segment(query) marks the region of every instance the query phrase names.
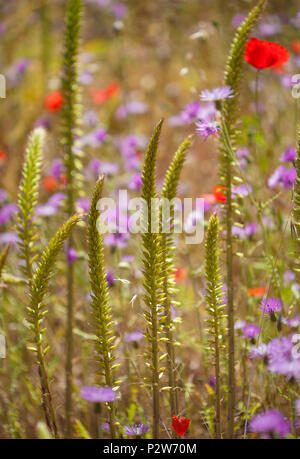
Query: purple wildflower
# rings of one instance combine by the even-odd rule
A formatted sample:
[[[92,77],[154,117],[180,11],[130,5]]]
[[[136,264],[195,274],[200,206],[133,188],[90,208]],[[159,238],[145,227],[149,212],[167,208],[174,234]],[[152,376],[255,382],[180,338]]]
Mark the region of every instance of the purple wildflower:
[[[115,281],[115,279],[112,271],[108,270],[106,272],[106,279],[109,287],[112,287],[114,285]]]
[[[136,330],[132,332],[127,334],[124,336],[124,340],[127,342],[135,342],[139,341],[144,338],[144,336],[143,332],[139,330]]]
[[[138,191],[141,189],[142,185],[142,177],[140,173],[135,173],[130,180],[128,185],[129,189],[133,190]]]
[[[18,207],[16,204],[10,203],[12,204],[5,204],[0,211],[0,225],[6,224],[18,211]]]
[[[67,251],[67,257],[68,263],[72,264],[74,262],[78,259],[78,255],[76,250],[72,248],[69,248]]]
[[[200,121],[196,123],[196,132],[205,139],[212,135],[217,136],[220,130],[220,127],[218,122],[214,120],[208,120],[206,121]]]
[[[259,334],[260,330],[260,329],[257,325],[253,324],[246,324],[246,326],[242,328],[242,332],[244,336],[248,338],[253,339]]]
[[[296,168],[287,169],[284,165],[280,165],[271,176],[268,180],[268,185],[271,189],[281,183],[284,188],[291,188],[295,181],[296,180],[297,174]]]
[[[120,120],[125,118],[129,115],[132,114],[143,114],[147,112],[148,108],[147,104],[143,102],[137,101],[130,101],[123,105],[119,106],[117,110],[115,115],[116,119]]]
[[[26,58],[23,58],[18,61],[9,69],[8,74],[8,81],[11,87],[15,87],[20,83],[22,78],[26,71],[30,63],[30,60]]]
[[[55,158],[52,163],[49,176],[50,175],[53,176],[58,180],[60,179],[62,174],[64,170],[64,167],[61,159],[57,158]]]
[[[129,236],[127,233],[110,233],[112,234],[108,234],[104,239],[104,244],[108,246],[122,248],[126,247],[128,242]]]
[[[264,359],[268,357],[268,345],[264,343],[261,344],[257,346],[252,346],[252,347],[249,353],[249,358],[253,359],[258,358],[262,358]]]
[[[10,244],[15,247],[20,240],[16,232],[4,232],[0,234],[0,245],[5,245]]]
[[[249,430],[253,432],[264,434],[264,438],[271,438],[275,436],[277,437],[284,438],[290,431],[290,425],[285,419],[281,413],[276,410],[270,410],[258,415],[253,418],[250,423]]]
[[[263,300],[259,306],[259,308],[267,314],[270,315],[277,311],[279,311],[282,309],[282,305],[280,299],[273,297]]]
[[[239,13],[240,14],[236,14],[233,18],[232,21],[232,25],[235,27],[239,27],[243,22],[246,16],[245,14]]]
[[[137,424],[130,426],[129,425],[124,428],[124,432],[127,436],[134,437],[140,437],[144,435],[149,432],[150,428],[149,425],[145,425],[141,423],[139,424]]]
[[[112,388],[108,387],[87,386],[82,388],[81,393],[81,397],[86,400],[89,401],[98,403],[103,402],[112,402],[116,399],[117,395],[117,394]]]
[[[296,159],[296,150],[292,147],[291,147],[286,150],[285,151],[282,156],[281,155],[280,161],[285,162],[293,161],[292,162]]]
[[[229,98],[231,98],[234,96],[232,88],[229,86],[224,86],[222,87],[218,87],[211,90],[203,90],[200,95],[200,99],[203,101],[208,102],[214,102],[222,100]]]
[[[122,19],[126,16],[128,11],[128,7],[122,3],[118,2],[119,3],[114,4],[112,8],[113,13],[117,19],[121,20]]]
[[[288,284],[294,281],[296,277],[294,272],[290,270],[287,270],[284,274],[283,276],[285,284]]]

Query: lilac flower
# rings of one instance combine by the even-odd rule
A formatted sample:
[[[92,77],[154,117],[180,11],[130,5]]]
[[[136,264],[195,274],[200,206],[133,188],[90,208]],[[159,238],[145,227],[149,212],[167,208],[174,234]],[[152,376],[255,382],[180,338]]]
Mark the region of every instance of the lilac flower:
[[[259,306],[259,307],[264,313],[269,315],[275,313],[273,312],[279,311],[282,309],[282,305],[280,299],[272,297],[265,300],[263,300]]]
[[[238,185],[233,188],[232,191],[233,194],[238,195],[242,197],[245,197],[249,195],[250,192],[251,194],[253,190],[252,189],[251,185],[247,185],[241,184],[242,185]]]
[[[296,168],[287,169],[284,165],[280,165],[268,180],[268,185],[271,189],[281,183],[284,188],[291,188],[295,181],[297,176],[297,173]]]
[[[107,130],[103,128],[99,128],[87,134],[82,137],[81,138],[81,142],[83,146],[89,145],[90,146],[94,148],[98,147],[103,144],[107,136]]]
[[[185,106],[183,110],[177,115],[170,118],[168,122],[172,126],[184,125],[189,124],[197,120],[202,120],[211,119],[215,117],[217,111],[214,103],[201,104],[201,103],[197,101],[193,101]]]
[[[127,233],[110,233],[112,234],[108,234],[104,239],[104,244],[108,246],[122,248],[126,247],[128,242],[129,236]]]
[[[55,158],[52,163],[50,170],[50,174],[49,175],[53,176],[58,180],[60,179],[62,174],[64,170],[64,167],[61,159],[57,158]]]
[[[114,4],[112,8],[112,10],[116,18],[120,20],[125,18],[124,17],[127,15],[128,9],[128,7],[122,3],[118,2],[119,3]]]
[[[49,204],[55,207],[59,207],[61,203],[65,198],[65,197],[64,193],[59,192],[54,194],[49,198],[48,203]]]
[[[82,388],[81,393],[81,398],[85,399],[85,400],[98,403],[103,402],[112,402],[116,399],[117,395],[117,394],[112,388],[108,387],[87,386]]]
[[[268,345],[264,343],[257,346],[252,346],[252,347],[249,353],[249,358],[253,359],[258,358],[262,358],[264,359],[268,357]]]
[[[135,342],[139,341],[144,338],[144,334],[143,332],[139,330],[136,330],[132,332],[127,334],[124,336],[124,340],[127,342]]]
[[[284,152],[280,159],[281,162],[289,162],[289,161],[293,162],[296,158],[297,154],[295,149],[292,147],[290,147]]]
[[[218,87],[211,90],[203,90],[200,95],[200,99],[203,101],[210,102],[214,102],[222,100],[229,98],[233,98],[234,96],[232,88],[229,86],[224,86],[222,87]]]
[[[288,270],[284,273],[283,277],[285,284],[288,284],[292,282],[296,279],[295,273],[293,271],[289,270]]]
[[[112,271],[108,270],[104,273],[106,273],[106,278],[108,285],[108,287],[112,287],[114,285],[115,281],[115,279]]]
[[[284,438],[290,431],[290,425],[285,419],[281,413],[276,410],[270,410],[266,412],[258,415],[253,418],[250,422],[249,431],[264,434],[264,438],[268,438],[277,437]]]
[[[119,106],[117,110],[115,115],[116,119],[120,120],[125,118],[129,115],[132,114],[143,114],[147,112],[148,108],[147,104],[143,102],[137,101],[130,101],[123,105]]]
[[[218,122],[214,120],[210,120],[208,121],[200,121],[196,123],[196,132],[206,140],[210,135],[217,136],[220,130],[220,127]]]
[[[16,204],[10,203],[12,204],[6,204],[1,208],[0,213],[0,225],[3,225],[7,223],[18,211],[18,207]]]
[[[68,263],[72,264],[74,262],[78,259],[78,255],[76,250],[72,248],[69,248],[67,251],[67,257]]]
[[[260,329],[257,325],[253,324],[247,324],[242,330],[243,335],[248,338],[253,339],[259,334],[260,330]]]
[[[128,188],[132,190],[139,191],[142,187],[142,177],[140,173],[135,173],[132,177],[130,181],[129,180]]]
[[[233,18],[232,21],[232,25],[235,27],[239,27],[243,22],[246,16],[245,14],[239,13],[240,14],[236,14]]]
[[[12,232],[2,232],[4,233],[0,233],[0,245],[5,245],[10,244],[15,247],[17,246],[17,244],[20,240],[17,234],[18,233]]]
[[[144,435],[149,432],[150,428],[149,425],[145,425],[140,423],[141,424],[136,424],[132,426],[129,426],[129,425],[124,428],[124,432],[127,436],[136,437],[140,437]]]
[[[89,212],[91,200],[88,198],[79,198],[77,201],[77,206],[84,212]]]

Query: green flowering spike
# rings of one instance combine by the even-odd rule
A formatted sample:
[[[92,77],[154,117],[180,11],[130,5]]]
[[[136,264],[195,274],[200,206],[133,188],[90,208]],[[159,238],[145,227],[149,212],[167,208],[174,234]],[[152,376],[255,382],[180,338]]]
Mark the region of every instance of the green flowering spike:
[[[296,258],[295,267],[296,272],[298,277],[300,272],[300,130],[298,136],[298,142],[296,163],[297,175],[296,181],[294,189],[294,201],[293,218],[293,222],[291,227],[292,229],[292,234],[294,241],[294,249]]]
[[[144,297],[146,308],[144,315],[147,324],[146,335],[148,342],[147,356],[148,360],[147,365],[152,374],[151,380],[153,409],[153,438],[159,438],[160,422],[160,374],[162,371],[159,367],[160,350],[159,341],[162,331],[161,324],[162,302],[163,304],[162,285],[163,281],[162,274],[161,238],[159,233],[152,231],[156,226],[158,219],[157,212],[151,209],[152,199],[157,198],[155,173],[156,169],[156,160],[158,144],[162,126],[161,120],[155,129],[149,144],[145,158],[142,176],[142,196],[146,205],[143,211],[143,227],[144,231],[143,236],[143,273],[144,277],[143,282],[145,292]]]
[[[52,403],[47,372],[45,362],[45,355],[49,348],[44,343],[44,337],[46,330],[43,326],[44,319],[47,312],[44,307],[43,303],[51,276],[55,265],[56,259],[62,248],[63,243],[67,239],[76,223],[80,220],[81,216],[75,215],[68,220],[58,231],[50,241],[48,245],[44,250],[42,254],[41,259],[33,275],[30,285],[30,302],[27,308],[27,318],[32,335],[32,341],[33,345],[28,348],[37,354],[37,362],[39,369],[39,373],[41,385],[42,399],[42,404],[46,419],[47,425],[53,435],[57,438],[58,434],[55,412]]]
[[[82,188],[82,178],[81,169],[82,169],[80,145],[78,139],[81,134],[80,129],[81,103],[78,73],[78,56],[80,36],[80,31],[82,11],[82,0],[68,0],[65,21],[66,25],[64,43],[64,52],[62,86],[63,103],[61,116],[62,120],[62,137],[63,159],[67,181],[66,188],[66,212],[69,218],[74,213],[76,200]],[[71,437],[72,431],[71,417],[72,407],[73,365],[72,366],[73,350],[73,333],[74,285],[74,268],[72,263],[68,263],[67,270],[67,321],[66,344],[66,399],[65,408],[66,424],[65,428],[67,437]],[[67,243],[67,249],[72,248],[73,243],[71,235]]]
[[[171,299],[172,295],[171,291],[174,290],[174,258],[173,254],[174,250],[174,241],[171,233],[161,233],[162,266],[163,287],[164,299],[163,305],[165,320],[163,324],[164,331],[167,339],[166,343],[168,358],[168,373],[170,392],[170,398],[171,420],[173,415],[177,415],[179,411],[178,400],[178,395],[176,379],[175,349],[173,335],[174,325],[171,318]],[[191,140],[191,136],[182,143],[176,152],[167,172],[162,191],[162,197],[171,201],[175,198],[180,175],[186,156],[187,151],[190,146]],[[171,206],[171,211],[170,228],[172,228],[174,220],[173,206]]]
[[[3,271],[8,255],[10,248],[10,244],[8,244],[6,248],[0,255],[0,279],[1,281]]]
[[[220,179],[221,185],[225,187],[226,201],[223,206],[225,211],[224,214],[224,228],[226,231],[226,260],[227,280],[228,314],[228,373],[229,377],[228,386],[228,436],[233,439],[234,430],[235,391],[234,330],[234,309],[233,286],[233,257],[232,236],[233,216],[235,209],[235,204],[232,200],[233,170],[233,161],[232,154],[235,150],[235,142],[237,134],[237,126],[239,95],[242,68],[244,60],[245,46],[249,38],[251,32],[266,4],[266,0],[261,0],[251,11],[237,31],[233,40],[227,62],[225,76],[225,84],[230,86],[234,92],[234,97],[224,100],[221,107],[220,158],[219,162],[220,166]]]
[[[30,136],[26,152],[18,198],[18,224],[17,228],[19,237],[20,258],[24,261],[24,265],[21,269],[28,280],[32,278],[32,266],[37,257],[35,245],[35,241],[37,237],[35,233],[35,223],[34,214],[38,199],[38,191],[42,160],[42,155],[45,137],[45,130],[41,128],[36,128]]]
[[[112,327],[114,323],[112,319],[111,309],[109,303],[109,297],[108,286],[104,264],[104,255],[102,237],[97,228],[97,221],[99,217],[99,212],[97,209],[97,204],[102,195],[104,177],[101,177],[98,181],[95,188],[91,203],[88,226],[88,243],[89,271],[92,294],[93,322],[94,333],[97,338],[96,343],[97,361],[99,366],[100,384],[104,381],[106,386],[113,387],[115,384],[113,377],[113,368],[116,368],[114,354],[115,344],[114,346],[115,335]],[[115,402],[109,403],[110,431],[112,439],[116,437]]]
[[[222,301],[222,295],[221,291],[222,287],[219,263],[219,255],[218,242],[219,224],[217,215],[212,215],[209,221],[206,242],[205,264],[206,286],[206,294],[207,310],[209,317],[207,321],[209,337],[208,342],[211,359],[214,363],[215,368],[216,386],[216,438],[221,438],[221,408],[220,385],[220,354],[223,347],[222,340],[225,334],[225,332],[222,321],[226,316],[223,311],[226,306]]]

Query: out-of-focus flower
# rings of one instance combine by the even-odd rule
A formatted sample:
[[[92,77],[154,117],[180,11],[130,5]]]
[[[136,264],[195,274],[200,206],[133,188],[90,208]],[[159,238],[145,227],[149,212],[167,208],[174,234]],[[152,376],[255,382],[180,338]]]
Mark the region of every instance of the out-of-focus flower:
[[[233,98],[234,96],[233,91],[231,87],[227,85],[228,86],[219,87],[211,89],[213,90],[209,90],[207,89],[202,91],[200,95],[200,99],[203,101],[210,102],[214,102],[222,100],[229,98]]]
[[[128,12],[128,7],[122,3],[120,2],[116,3],[112,6],[112,11],[116,18],[120,20],[125,18]]]
[[[52,163],[50,170],[50,175],[54,177],[58,180],[60,180],[62,175],[64,171],[64,167],[61,159],[57,158],[55,158]]]
[[[45,176],[43,180],[43,188],[47,191],[51,193],[55,192],[59,187],[59,183],[57,179],[55,177],[51,176]]]
[[[0,189],[0,203],[1,203],[5,201],[6,201],[7,197],[7,193],[6,190],[2,189]]]
[[[79,208],[80,209],[84,212],[89,212],[91,200],[88,198],[79,198],[76,203]]]
[[[136,330],[132,332],[127,334],[124,336],[124,340],[127,342],[135,342],[139,341],[144,338],[144,334],[143,332],[139,330]]]
[[[296,148],[290,147],[283,153],[280,159],[281,162],[291,162],[295,161],[297,154],[295,149]]]
[[[63,104],[63,96],[61,91],[58,90],[51,93],[45,98],[44,103],[47,110],[51,112],[56,112],[60,109]]]
[[[268,185],[271,189],[272,188],[280,184],[285,188],[288,189],[292,187],[295,182],[297,176],[297,172],[295,167],[289,168],[289,169],[282,165],[280,165],[269,178],[268,181]]]
[[[176,283],[179,283],[183,281],[187,278],[187,269],[183,267],[177,267],[175,271],[175,279]]]
[[[260,330],[259,326],[258,326],[254,324],[246,324],[246,326],[242,328],[242,332],[244,336],[248,338],[253,339],[259,334]]]
[[[266,287],[257,287],[253,288],[249,288],[247,291],[248,295],[254,297],[259,297],[263,296],[266,292],[267,291]]]
[[[81,398],[85,399],[85,400],[97,403],[106,402],[112,402],[116,399],[117,395],[117,394],[112,388],[108,387],[87,386],[82,388],[81,393]]]
[[[247,196],[251,193],[252,193],[252,189],[251,185],[247,185],[241,184],[242,185],[238,185],[234,187],[233,186],[232,193],[234,194],[242,197],[246,197]]]
[[[118,82],[112,82],[104,89],[92,89],[91,92],[93,99],[95,103],[100,105],[104,103],[106,101],[118,94],[120,90],[120,87]]]
[[[262,433],[264,438],[272,438],[276,437],[283,438],[290,432],[290,425],[279,411],[275,410],[270,410],[258,415],[253,418],[250,422],[249,429],[252,432]]]
[[[249,358],[254,359],[258,358],[262,358],[264,359],[268,357],[268,348],[267,344],[263,343],[258,346],[252,346],[252,347],[249,353]]]
[[[131,178],[130,182],[129,180],[128,188],[135,191],[139,191],[142,187],[142,177],[140,173],[135,173]]]
[[[78,259],[78,255],[77,251],[73,248],[69,248],[67,251],[67,257],[68,263],[72,264],[73,263]]]
[[[115,281],[115,279],[112,271],[110,270],[106,270],[105,275],[106,273],[106,278],[108,286],[108,287],[112,287],[114,285]]]
[[[240,13],[238,14],[237,14],[233,17],[231,22],[234,27],[239,27],[243,22],[246,16],[245,14]]]
[[[224,193],[222,192],[226,190],[226,187],[220,186],[215,186],[213,189],[213,194],[217,202],[226,202],[227,199]]]
[[[2,232],[4,233],[0,233],[0,245],[4,245],[11,244],[15,248],[20,240],[18,235],[14,232]]]
[[[249,156],[249,150],[246,146],[244,147],[238,148],[236,152],[236,156],[237,156],[240,168],[243,170],[245,169],[248,163],[247,159]]]
[[[220,130],[220,126],[218,122],[216,120],[210,119],[212,120],[205,120],[196,122],[196,132],[202,137],[206,140],[208,137],[213,136],[218,136]]]
[[[297,54],[300,54],[300,40],[294,40],[296,41],[292,41],[292,43],[291,43],[293,51]]]
[[[189,425],[190,419],[186,418],[180,418],[176,416],[173,416],[172,422],[172,426],[176,434],[180,436],[185,434],[187,431]]]
[[[30,63],[30,60],[26,58],[22,58],[14,64],[13,65],[8,71],[7,78],[8,78],[8,82],[11,87],[15,87],[19,84],[20,84],[21,80],[28,68]]]
[[[270,36],[278,34],[282,32],[282,26],[277,17],[273,16],[268,16],[264,21],[259,24],[258,29],[259,33],[262,35],[266,36]]]
[[[150,427],[149,425],[145,425],[141,423],[139,424],[137,424],[130,426],[129,425],[124,427],[124,434],[131,437],[141,437],[150,431]]]
[[[88,145],[94,148],[96,148],[102,145],[105,141],[107,136],[107,130],[103,128],[99,128],[81,137],[80,141],[82,146]]]
[[[258,69],[262,69],[278,67],[282,65],[287,62],[289,58],[289,54],[286,48],[276,43],[260,40],[252,36],[246,45],[245,52],[245,60],[251,65]]]
[[[110,233],[112,234],[108,234],[104,239],[104,244],[108,246],[121,248],[125,248],[127,246],[129,237],[128,233]]]
[[[89,110],[83,114],[83,123],[88,126],[93,126],[97,124],[98,122],[98,116],[95,110]]]
[[[143,102],[137,101],[130,101],[125,104],[118,107],[115,114],[116,119],[121,120],[132,114],[143,114],[147,112],[148,108],[147,104]]]
[[[4,150],[0,149],[0,166],[7,161],[8,157],[7,158],[7,154]]]
[[[79,80],[81,84],[86,85],[90,85],[92,83],[93,79],[93,77],[91,73],[87,71],[83,71],[79,76]]]
[[[209,380],[209,384],[214,390],[216,386],[216,378],[214,377],[210,377]]]
[[[0,225],[3,225],[9,222],[9,221],[18,211],[18,207],[16,204],[10,203],[8,204],[6,204],[1,208],[0,213]]]

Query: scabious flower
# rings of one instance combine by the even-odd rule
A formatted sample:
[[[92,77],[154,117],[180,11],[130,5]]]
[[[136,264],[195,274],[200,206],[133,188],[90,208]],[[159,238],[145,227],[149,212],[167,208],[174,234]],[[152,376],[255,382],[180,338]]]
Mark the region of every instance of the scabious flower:
[[[176,434],[180,436],[185,434],[187,431],[189,425],[190,419],[186,418],[180,418],[176,416],[173,416],[172,422],[172,426]]]
[[[282,65],[287,62],[289,58],[289,54],[286,48],[276,43],[260,40],[252,36],[246,45],[245,52],[245,59],[249,64],[253,66],[257,69],[262,69],[278,67]]]
[[[276,437],[283,438],[290,432],[290,425],[279,411],[275,410],[270,410],[258,415],[253,418],[250,422],[249,429],[251,432],[255,432],[263,434],[263,438],[272,438]]]
[[[200,95],[200,99],[203,101],[210,102],[215,102],[229,98],[233,98],[234,95],[231,87],[227,85],[227,86],[213,88],[212,90],[208,90],[208,89],[202,91]]]
[[[141,423],[130,426],[130,425],[124,427],[124,431],[125,435],[132,437],[141,437],[150,431],[150,427],[149,425],[145,425]]]
[[[81,398],[85,399],[85,400],[97,403],[106,402],[112,402],[116,399],[117,395],[117,394],[112,388],[108,387],[107,387],[86,386],[82,388],[81,393]]]
[[[259,326],[258,326],[254,324],[246,324],[246,326],[242,328],[242,332],[244,336],[248,338],[253,339],[259,334],[260,330]]]
[[[281,299],[272,297],[265,300],[263,300],[259,306],[259,307],[264,313],[269,315],[273,314],[277,311],[279,311],[282,309],[282,305],[280,300]]]
[[[220,126],[218,122],[215,120],[211,119],[209,120],[205,120],[196,122],[196,132],[202,137],[206,140],[208,137],[213,136],[218,136],[220,130]]]
[[[45,98],[44,103],[47,110],[51,112],[56,112],[60,109],[63,104],[63,96],[61,91],[58,90],[51,93]]]

